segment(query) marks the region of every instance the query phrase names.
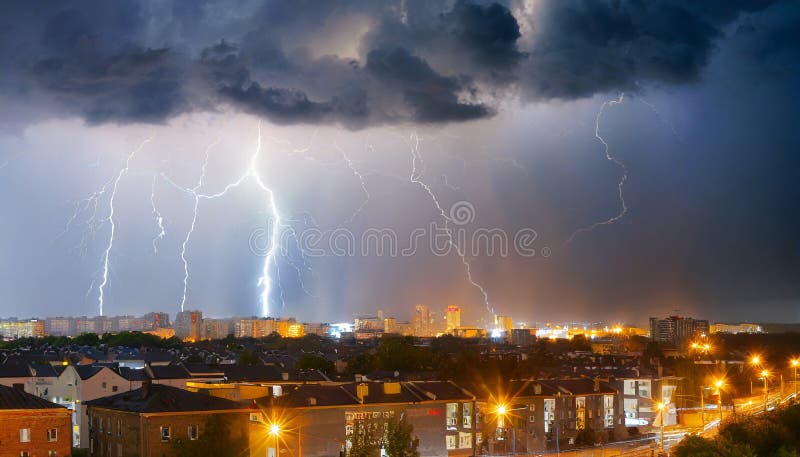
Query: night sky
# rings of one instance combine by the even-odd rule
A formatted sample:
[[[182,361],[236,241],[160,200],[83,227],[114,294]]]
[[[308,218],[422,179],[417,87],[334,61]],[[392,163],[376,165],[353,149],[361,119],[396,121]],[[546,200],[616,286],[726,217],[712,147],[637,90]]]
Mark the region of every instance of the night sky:
[[[530,322],[603,320],[642,323],[649,316],[676,313],[723,321],[800,322],[800,4],[792,0],[514,0],[507,2],[402,0],[182,1],[98,2],[1,2],[0,9],[0,316],[97,315],[101,301],[107,315],[195,309],[211,316],[254,315],[293,316],[306,321],[340,321],[379,309],[406,320],[417,302],[441,310],[450,302],[463,306],[466,324],[494,312]],[[395,234],[398,254],[370,252],[338,253],[344,239],[362,240],[367,233]],[[469,241],[477,231],[506,236],[509,253],[470,249]],[[453,235],[450,252],[438,252],[422,236],[414,253],[403,252],[419,232]],[[516,234],[528,234],[525,253],[513,248]],[[316,233],[320,245],[305,244]]]

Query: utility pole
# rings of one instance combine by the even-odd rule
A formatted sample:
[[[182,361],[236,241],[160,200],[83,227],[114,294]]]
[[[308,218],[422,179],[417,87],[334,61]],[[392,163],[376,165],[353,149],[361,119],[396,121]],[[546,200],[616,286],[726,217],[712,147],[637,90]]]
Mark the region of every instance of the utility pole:
[[[701,412],[700,410],[701,416],[701,424],[704,428],[705,424],[705,420],[704,413],[705,408],[704,397],[704,388],[702,385],[700,388],[700,404]]]

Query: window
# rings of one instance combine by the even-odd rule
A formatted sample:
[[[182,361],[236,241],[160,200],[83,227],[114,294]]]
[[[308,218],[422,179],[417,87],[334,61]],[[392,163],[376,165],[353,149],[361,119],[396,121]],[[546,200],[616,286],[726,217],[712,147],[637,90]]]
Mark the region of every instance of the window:
[[[545,398],[544,401],[544,429],[545,433],[549,432],[552,424],[555,422],[555,398]]]
[[[458,403],[447,403],[446,408],[447,423],[446,424],[448,428],[453,428],[457,427],[458,423]]]
[[[529,422],[531,423],[535,423],[535,415],[529,415]]]
[[[462,403],[462,428],[471,428],[472,424],[472,405],[469,403]]]
[[[20,453],[20,457],[30,457],[29,452],[27,451],[21,451]]]
[[[117,419],[117,436],[120,437],[122,436],[122,432],[121,421],[120,419]]]
[[[57,428],[47,429],[47,441],[50,442],[56,442],[57,440]]]
[[[579,431],[585,429],[586,423],[586,397],[576,397],[576,427]]]
[[[459,435],[459,448],[463,449],[472,447],[472,437],[471,433],[465,432],[460,432]]]
[[[48,457],[58,457],[58,455],[57,451],[51,450],[49,451],[48,452]]]
[[[107,434],[110,435],[112,434],[112,421],[111,417],[108,417],[107,420]],[[110,452],[109,453],[110,455]]]
[[[604,419],[604,424],[607,429],[614,426],[614,395],[603,395]]]
[[[105,389],[107,388],[107,384],[106,382],[102,382],[102,388]]]
[[[455,435],[446,435],[446,447],[448,450],[451,449],[456,449],[457,447],[457,436]]]
[[[117,392],[118,390],[118,386],[114,385],[112,387],[112,392]]]
[[[190,440],[197,440],[199,435],[199,430],[197,425],[192,425],[188,426],[188,436]]]
[[[162,426],[163,427],[160,427],[161,440],[162,442],[166,442],[170,441],[170,436],[171,438],[170,431],[170,427],[166,427]]]
[[[31,431],[30,428],[24,428],[19,430],[20,443],[25,443],[30,442],[30,435]]]
[[[123,455],[123,450],[122,445],[123,444],[119,443],[117,445],[117,457],[122,457]]]

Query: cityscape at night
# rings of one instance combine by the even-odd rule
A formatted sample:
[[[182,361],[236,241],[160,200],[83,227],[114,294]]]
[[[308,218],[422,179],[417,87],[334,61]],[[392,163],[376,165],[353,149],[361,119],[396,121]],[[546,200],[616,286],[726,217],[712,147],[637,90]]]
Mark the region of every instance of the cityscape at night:
[[[545,457],[788,457],[800,455],[800,128],[800,4],[795,0],[172,0],[31,2],[0,1],[0,372],[0,457]]]

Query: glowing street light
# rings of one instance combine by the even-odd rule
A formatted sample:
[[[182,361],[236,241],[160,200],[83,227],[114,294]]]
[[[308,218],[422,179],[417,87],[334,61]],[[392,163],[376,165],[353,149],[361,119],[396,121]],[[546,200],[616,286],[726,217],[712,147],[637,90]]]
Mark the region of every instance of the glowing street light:
[[[768,378],[770,374],[770,373],[767,369],[763,369],[760,374],[763,379],[764,387],[764,411],[766,412],[768,408]]]
[[[750,363],[755,366],[759,366],[761,363],[761,358],[759,355],[755,355],[751,357]]]
[[[657,402],[656,405],[657,410],[659,410],[660,418],[660,445],[662,452],[664,449],[664,411],[667,405],[661,402]]]
[[[718,399],[717,405],[719,413],[720,425],[721,425],[723,417],[722,408],[722,389],[725,384],[724,378],[720,378],[715,381],[714,385],[716,388],[716,392]]]
[[[278,457],[279,455],[279,438],[281,431],[280,425],[276,423],[269,424],[268,433],[274,438],[274,442],[275,456]]]
[[[798,400],[798,367],[800,367],[800,358],[795,358],[790,361],[790,365],[794,370],[794,387],[795,392],[794,399],[796,403]]]

